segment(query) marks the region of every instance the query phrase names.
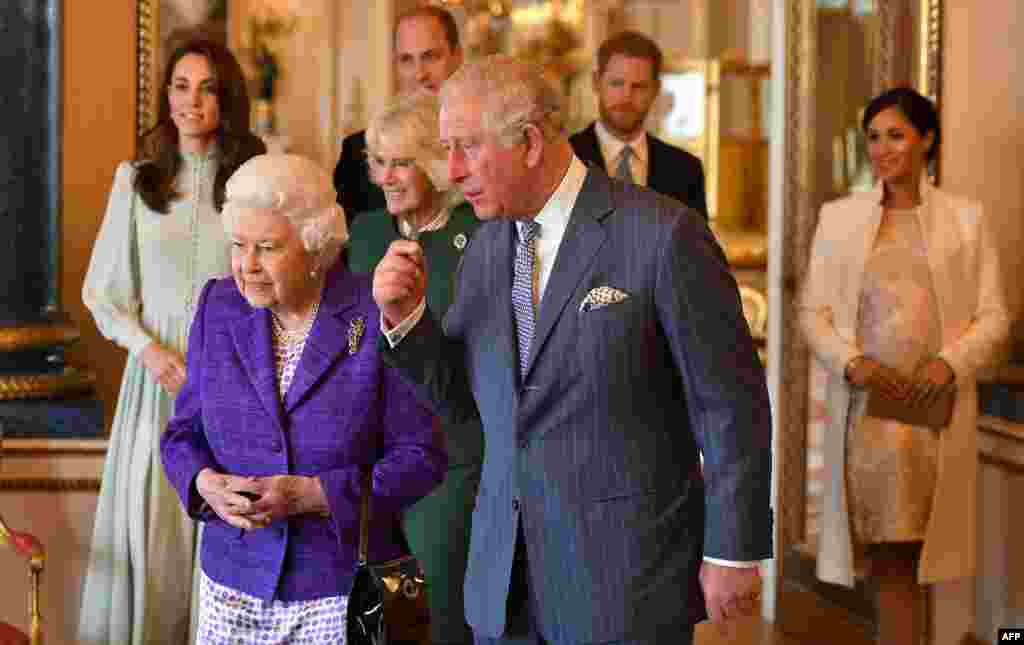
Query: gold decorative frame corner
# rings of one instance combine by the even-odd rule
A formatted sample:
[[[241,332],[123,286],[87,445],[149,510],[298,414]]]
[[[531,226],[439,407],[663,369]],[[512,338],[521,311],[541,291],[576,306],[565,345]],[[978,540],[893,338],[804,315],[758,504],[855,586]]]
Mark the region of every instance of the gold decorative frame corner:
[[[157,114],[158,80],[158,66],[157,62],[159,25],[159,0],[137,0],[136,67],[136,97],[137,101],[136,120],[136,139],[141,142],[142,137],[155,123]]]
[[[921,47],[918,65],[918,83],[920,92],[931,99],[938,107],[941,93],[942,77],[942,44],[944,24],[944,16],[942,4],[942,0],[919,0],[921,16],[919,27]]]

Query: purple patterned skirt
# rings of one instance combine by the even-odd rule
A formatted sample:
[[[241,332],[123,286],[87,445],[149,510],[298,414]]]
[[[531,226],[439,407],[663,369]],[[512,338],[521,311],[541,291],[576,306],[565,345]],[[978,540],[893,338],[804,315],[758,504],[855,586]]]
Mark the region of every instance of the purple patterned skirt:
[[[270,645],[345,644],[347,596],[337,596],[305,601],[265,601],[218,584],[201,573],[197,645]]]

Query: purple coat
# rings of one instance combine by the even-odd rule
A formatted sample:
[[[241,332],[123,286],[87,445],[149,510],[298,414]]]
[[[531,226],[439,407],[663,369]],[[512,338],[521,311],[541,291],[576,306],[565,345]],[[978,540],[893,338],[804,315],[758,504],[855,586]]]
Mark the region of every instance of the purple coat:
[[[160,441],[165,473],[191,515],[206,522],[201,549],[202,570],[216,582],[262,599],[305,600],[349,593],[355,568],[361,468],[374,465],[370,561],[389,560],[405,551],[399,523],[399,511],[425,495],[442,480],[447,460],[441,435],[428,408],[419,403],[397,372],[379,360],[380,313],[372,299],[369,278],[351,275],[339,264],[328,273],[320,308],[283,406],[278,395],[269,310],[250,307],[231,278],[211,281],[204,287],[189,338],[186,382],[176,401],[175,413]],[[208,510],[200,514],[202,500],[192,482],[205,467],[242,477],[287,474],[319,476],[330,508],[330,517],[303,515],[276,522],[267,528],[245,531],[232,527]]]

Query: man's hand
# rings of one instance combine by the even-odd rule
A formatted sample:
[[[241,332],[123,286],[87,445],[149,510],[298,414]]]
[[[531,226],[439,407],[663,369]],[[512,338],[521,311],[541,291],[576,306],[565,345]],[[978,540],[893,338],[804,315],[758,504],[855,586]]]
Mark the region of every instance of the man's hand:
[[[388,326],[393,327],[407,318],[423,300],[427,285],[425,261],[422,248],[418,243],[405,240],[396,240],[390,245],[386,254],[378,264],[374,272],[373,281],[373,296]]]
[[[140,359],[143,365],[151,375],[170,395],[174,396],[185,382],[186,374],[186,368],[183,358],[177,353],[162,346],[156,342],[151,342],[141,352]]]
[[[760,609],[761,580],[759,567],[730,567],[703,561],[701,568],[699,578],[704,593],[707,613],[710,620],[718,624],[723,631],[728,631],[725,627],[725,622],[738,618],[755,615]]]

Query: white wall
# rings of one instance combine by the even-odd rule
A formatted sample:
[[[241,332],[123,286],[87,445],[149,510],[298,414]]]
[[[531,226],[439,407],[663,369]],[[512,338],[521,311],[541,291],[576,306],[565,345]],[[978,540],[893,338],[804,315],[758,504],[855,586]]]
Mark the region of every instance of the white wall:
[[[946,189],[981,200],[1000,241],[1008,296],[1018,313],[1024,304],[1024,295],[1018,287],[1024,280],[1024,257],[1020,250],[1024,235],[1024,166],[1020,163],[1024,155],[1024,45],[1024,5],[1018,0],[945,0],[946,10],[943,62],[942,123],[944,127],[940,169],[941,183]]]
[[[1024,172],[1021,160],[1024,156],[1024,49],[1024,8],[1019,0],[945,0],[943,63],[943,83],[940,107],[944,141],[941,150],[940,185],[949,190],[981,201],[1000,248],[1006,294],[1019,319],[1024,303],[1024,297],[1019,286],[1024,280],[1024,256],[1020,251],[1024,236]],[[1013,475],[989,465],[982,465],[980,476],[979,495],[979,565],[983,574],[976,581],[976,604],[975,635],[990,643],[992,626],[1017,624],[1024,615],[1024,571],[1012,547],[1020,537],[1020,523],[1013,519],[1011,493],[1020,493],[1022,482],[1019,473]],[[954,601],[936,611],[936,620],[947,620],[935,630],[953,643],[970,625],[970,602],[955,602],[956,590],[950,590]]]

